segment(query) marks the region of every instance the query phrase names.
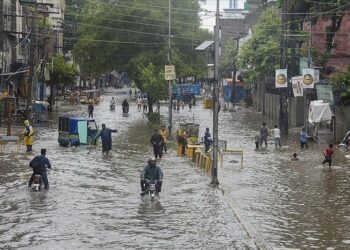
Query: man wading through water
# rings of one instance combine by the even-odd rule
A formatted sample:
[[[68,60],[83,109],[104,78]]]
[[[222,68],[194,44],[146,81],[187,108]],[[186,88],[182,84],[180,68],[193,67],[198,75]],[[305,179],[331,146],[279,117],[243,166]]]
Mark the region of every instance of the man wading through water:
[[[102,124],[102,130],[98,133],[94,139],[95,142],[99,136],[100,138],[101,136],[102,144],[102,154],[107,153],[105,154],[109,154],[109,152],[112,148],[112,142],[111,133],[116,133],[117,131],[116,129],[112,129],[106,128],[106,125],[104,124]]]

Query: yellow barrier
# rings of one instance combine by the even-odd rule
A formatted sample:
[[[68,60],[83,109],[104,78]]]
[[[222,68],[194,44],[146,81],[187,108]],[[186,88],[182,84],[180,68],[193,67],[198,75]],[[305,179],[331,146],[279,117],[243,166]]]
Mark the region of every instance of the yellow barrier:
[[[212,163],[212,159],[208,156],[203,154],[201,150],[198,148],[197,148],[194,153],[195,157],[193,157],[193,159],[195,163],[196,167],[197,167],[204,170],[207,174],[211,173]]]
[[[195,161],[195,166],[199,168],[204,170],[207,174],[211,174],[212,165],[213,161],[210,155],[211,154],[205,155],[200,148],[196,148],[194,152],[193,158],[192,159],[194,163]],[[225,154],[240,154],[241,158],[241,170],[243,167],[243,161],[244,159],[243,154],[243,150],[239,149],[228,149],[224,150],[220,150],[219,152],[219,156],[221,163],[221,169],[223,166],[223,159]]]

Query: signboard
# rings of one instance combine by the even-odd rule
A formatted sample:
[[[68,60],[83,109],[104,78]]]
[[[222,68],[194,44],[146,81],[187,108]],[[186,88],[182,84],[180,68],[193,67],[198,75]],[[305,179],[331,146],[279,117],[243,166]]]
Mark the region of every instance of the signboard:
[[[209,64],[207,65],[208,69],[208,73],[207,78],[210,79],[214,79],[215,75],[214,66],[214,64]]]
[[[169,81],[174,80],[176,79],[175,66],[176,65],[165,65],[165,80]]]
[[[303,96],[303,78],[302,76],[298,76],[296,77],[292,77],[292,86],[294,97]]]
[[[304,68],[303,71],[303,88],[306,89],[310,89],[314,88],[315,78],[315,70],[310,68]]]
[[[287,69],[277,69],[275,75],[275,87],[278,88],[286,88],[288,84],[287,77]]]
[[[37,0],[19,0],[19,3],[22,4],[36,4],[37,2]]]

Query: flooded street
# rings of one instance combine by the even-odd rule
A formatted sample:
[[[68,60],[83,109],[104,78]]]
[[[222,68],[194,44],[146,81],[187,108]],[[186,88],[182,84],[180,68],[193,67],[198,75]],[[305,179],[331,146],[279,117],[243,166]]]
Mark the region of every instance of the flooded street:
[[[109,101],[113,93],[104,95],[100,104],[95,107],[95,117],[99,126],[104,123],[110,128],[118,129],[118,133],[113,135],[113,149],[110,156],[102,156],[101,144],[89,152],[90,147],[59,147],[57,126],[52,126],[35,134],[34,154],[39,154],[41,147],[45,147],[53,168],[49,173],[50,191],[34,192],[27,188],[27,182],[31,174],[28,164],[34,155],[16,154],[0,154],[0,249],[117,249],[254,249],[263,248],[332,249],[350,249],[350,168],[338,151],[334,163],[335,167],[331,171],[321,165],[324,145],[311,144],[309,149],[300,152],[300,162],[291,162],[292,152],[299,152],[298,131],[291,130],[289,138],[282,138],[283,150],[275,150],[271,143],[265,151],[256,151],[253,138],[264,119],[253,110],[243,109],[237,112],[220,112],[220,139],[226,140],[229,148],[239,148],[244,150],[244,168],[240,169],[239,157],[235,155],[225,155],[223,168],[219,169],[220,189],[214,189],[209,186],[210,177],[195,167],[191,160],[176,155],[175,143],[169,143],[170,148],[159,164],[164,171],[164,182],[160,198],[152,204],[147,198],[140,199],[139,174],[153,152],[149,141],[154,127],[150,126],[134,102],[130,102],[130,117],[122,117],[121,102],[128,94],[119,91],[115,96],[118,103],[115,111],[109,111]],[[212,118],[210,110],[204,110],[199,100],[190,113],[187,107],[174,115],[174,123],[195,121],[200,124],[200,136],[206,127],[212,128]],[[63,104],[58,112],[62,114],[87,115],[87,106],[74,106]],[[266,245],[254,244],[254,239],[261,239]],[[161,112],[165,113],[168,107],[162,106]]]

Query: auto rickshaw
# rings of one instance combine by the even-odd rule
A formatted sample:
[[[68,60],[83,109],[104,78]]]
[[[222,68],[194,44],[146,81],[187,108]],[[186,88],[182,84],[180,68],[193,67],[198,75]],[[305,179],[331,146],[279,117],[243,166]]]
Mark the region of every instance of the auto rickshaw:
[[[58,141],[61,146],[77,146],[81,144],[88,144],[95,143],[94,139],[98,132],[98,128],[96,123],[94,119],[87,118],[81,117],[59,117],[58,136]]]
[[[89,104],[91,101],[94,104],[98,104],[100,101],[100,90],[86,90],[81,92],[80,99],[81,104]]]

